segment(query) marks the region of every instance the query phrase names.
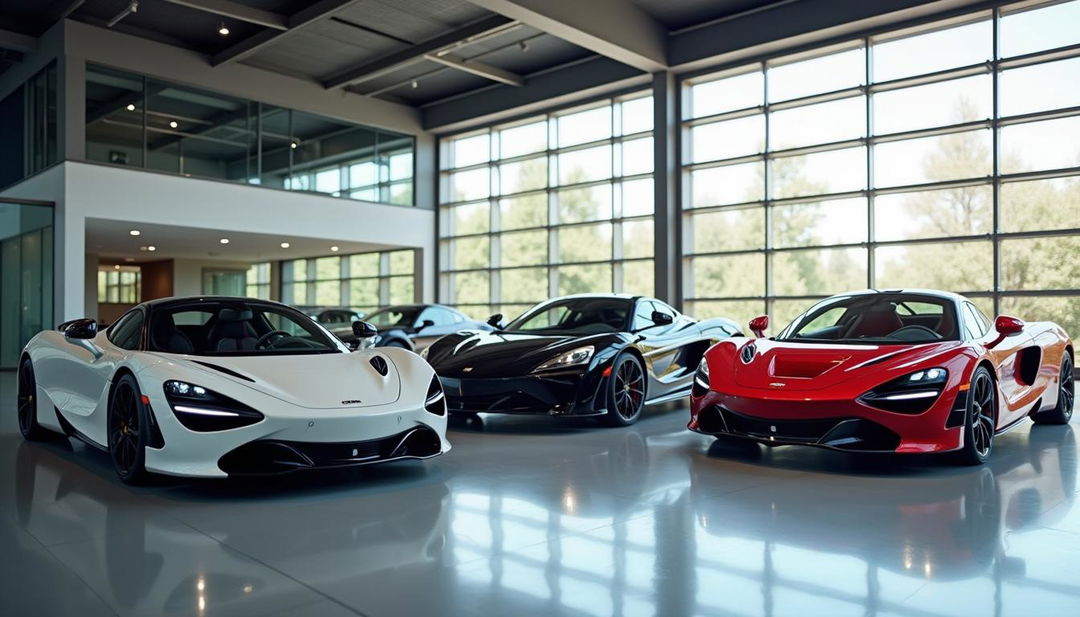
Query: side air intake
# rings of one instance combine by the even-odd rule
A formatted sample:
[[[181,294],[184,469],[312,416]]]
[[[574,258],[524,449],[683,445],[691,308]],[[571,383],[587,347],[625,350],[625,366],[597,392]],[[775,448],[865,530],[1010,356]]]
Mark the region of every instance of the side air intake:
[[[386,376],[390,370],[387,361],[382,356],[376,355],[371,358],[369,362],[374,369],[382,376]]]

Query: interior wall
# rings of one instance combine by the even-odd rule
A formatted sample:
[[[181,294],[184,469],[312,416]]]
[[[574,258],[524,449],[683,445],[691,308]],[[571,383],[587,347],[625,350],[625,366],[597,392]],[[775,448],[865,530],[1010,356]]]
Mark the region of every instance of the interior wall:
[[[152,262],[140,263],[141,277],[141,301],[145,302],[151,300],[168,297],[174,295],[174,262],[170,259]]]

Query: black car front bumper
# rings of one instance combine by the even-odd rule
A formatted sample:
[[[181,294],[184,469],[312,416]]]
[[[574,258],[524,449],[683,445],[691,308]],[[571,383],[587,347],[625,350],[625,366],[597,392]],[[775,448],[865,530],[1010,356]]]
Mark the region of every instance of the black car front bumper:
[[[442,443],[436,431],[424,426],[418,426],[403,432],[383,438],[356,442],[335,442],[321,443],[263,439],[250,442],[236,448],[222,456],[218,462],[218,467],[231,476],[272,475],[302,470],[327,469],[366,465],[404,459],[424,459],[439,455],[442,450]]]
[[[450,413],[466,413],[485,412],[515,414],[537,414],[557,416],[581,416],[600,415],[606,413],[605,397],[601,394],[607,378],[585,371],[577,370],[539,375],[499,378],[478,378],[440,377]]]

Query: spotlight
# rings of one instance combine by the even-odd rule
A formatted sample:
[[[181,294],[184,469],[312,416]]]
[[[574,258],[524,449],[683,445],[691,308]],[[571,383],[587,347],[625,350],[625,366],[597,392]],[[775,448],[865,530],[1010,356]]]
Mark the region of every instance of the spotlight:
[[[156,251],[156,246],[151,245],[147,247],[148,252],[152,252]]]
[[[175,121],[170,121],[169,124],[170,127],[174,129],[178,128],[178,123]]]
[[[331,246],[330,249],[333,252],[337,252],[340,250],[338,246],[334,245],[336,246]]]
[[[289,242],[282,242],[281,244],[280,242],[280,247],[283,249],[287,249],[291,246]]]
[[[218,31],[219,35],[224,36],[229,36],[230,32],[229,28],[221,21]]]
[[[133,229],[128,232],[132,236],[136,236],[136,237],[141,235],[141,231],[136,229]]]
[[[135,111],[136,107],[134,104],[128,104],[125,108],[129,111]]]
[[[219,240],[220,244],[224,245],[229,244],[230,240],[227,238],[222,238]]]
[[[411,82],[411,86],[414,90],[415,89],[419,87],[419,82],[415,80]]]
[[[291,149],[295,149],[298,147],[298,143],[294,141],[290,143],[290,147]]]
[[[120,270],[121,266],[119,264],[115,264],[117,265],[114,265],[114,269],[116,270]]]

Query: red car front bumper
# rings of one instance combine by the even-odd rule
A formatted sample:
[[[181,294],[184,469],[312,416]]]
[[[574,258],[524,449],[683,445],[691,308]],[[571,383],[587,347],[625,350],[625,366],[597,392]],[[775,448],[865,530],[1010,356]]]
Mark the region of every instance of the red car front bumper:
[[[795,392],[734,395],[711,391],[691,397],[691,417],[688,427],[692,431],[712,435],[731,435],[753,439],[769,445],[799,444],[849,451],[913,453],[926,453],[952,451],[962,447],[964,410],[966,406],[966,391],[945,390],[927,411],[914,415],[890,412],[867,406],[855,400],[812,400]]]

